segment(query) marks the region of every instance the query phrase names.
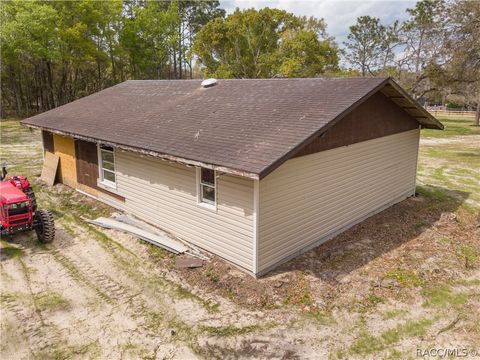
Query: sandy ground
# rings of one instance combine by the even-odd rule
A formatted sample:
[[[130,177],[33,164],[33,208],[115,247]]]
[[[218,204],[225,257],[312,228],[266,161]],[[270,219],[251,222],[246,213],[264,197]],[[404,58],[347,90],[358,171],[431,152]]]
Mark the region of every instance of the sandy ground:
[[[460,144],[465,147],[469,148],[470,147],[475,147],[478,149],[480,146],[480,135],[467,135],[465,136],[458,136],[442,138],[422,138],[420,141],[420,145],[427,146],[441,145],[448,144],[453,144],[457,145]]]
[[[417,349],[454,348],[480,351],[480,216],[462,209],[462,199],[440,200],[427,192],[403,202],[363,222],[329,242],[287,263],[262,279],[256,280],[212,255],[203,268],[192,270],[176,270],[173,265],[176,257],[124,234],[91,226],[83,220],[114,211],[61,185],[47,188],[35,183],[41,206],[55,210],[57,232],[55,242],[46,246],[38,244],[33,233],[2,240],[1,261],[1,359],[357,359],[416,359]],[[23,133],[15,141],[15,147],[7,147],[9,142],[2,138],[2,156],[18,155],[15,166],[34,175],[38,173],[41,156],[38,134]],[[480,358],[471,352],[467,359]]]

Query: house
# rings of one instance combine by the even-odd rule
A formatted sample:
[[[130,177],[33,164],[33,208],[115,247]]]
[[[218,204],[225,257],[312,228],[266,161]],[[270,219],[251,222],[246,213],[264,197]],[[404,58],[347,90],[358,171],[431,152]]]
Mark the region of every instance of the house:
[[[264,274],[281,263],[327,240],[366,218],[414,194],[420,128],[442,129],[443,125],[416,103],[391,78],[313,78],[309,79],[255,79],[210,81],[209,86],[202,86],[200,80],[128,81],[22,121],[25,126],[42,129],[44,149],[60,156],[59,181],[115,207],[135,215],[183,239],[223,258],[257,276]]]

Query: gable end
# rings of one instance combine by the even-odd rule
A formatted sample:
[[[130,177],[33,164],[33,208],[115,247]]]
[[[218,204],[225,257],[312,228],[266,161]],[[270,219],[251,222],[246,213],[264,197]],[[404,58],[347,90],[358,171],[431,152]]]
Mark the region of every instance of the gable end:
[[[349,145],[418,128],[420,123],[381,92],[379,91],[373,95],[363,103],[348,114],[322,134],[299,150],[293,157],[298,157],[343,146]]]

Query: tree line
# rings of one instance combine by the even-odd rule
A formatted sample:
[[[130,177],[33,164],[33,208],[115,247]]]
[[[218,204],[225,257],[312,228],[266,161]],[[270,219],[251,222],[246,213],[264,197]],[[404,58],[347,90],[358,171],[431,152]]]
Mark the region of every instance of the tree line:
[[[351,70],[363,76],[389,75],[395,78],[407,89],[414,98],[422,103],[443,104],[449,103],[453,106],[461,102],[464,107],[476,109],[476,124],[478,125],[480,113],[480,1],[445,0],[421,0],[414,7],[407,10],[408,18],[403,22],[396,21],[391,24],[383,24],[379,18],[364,16],[358,18],[356,24],[351,26],[344,50],[344,57]]]
[[[325,31],[326,26],[323,20],[299,17],[282,10],[270,9],[237,11],[226,17],[225,10],[221,9],[218,1],[172,1],[119,0],[103,1],[86,0],[70,1],[49,1],[38,0],[1,2],[1,61],[2,117],[11,116],[24,117],[56,107],[128,79],[184,79],[204,76],[231,77],[316,76],[338,69],[337,48]]]
[[[420,0],[413,9],[407,9],[409,18],[401,23],[383,24],[379,18],[361,16],[351,28],[347,39],[341,48],[327,32],[327,25],[323,19],[297,16],[286,11],[271,8],[236,10],[228,16],[218,1],[178,0],[159,1],[139,0],[17,1],[0,2],[1,82],[1,116],[26,117],[66,103],[128,79],[184,79],[205,77],[232,78],[308,77],[325,76],[394,76],[417,100],[442,103],[457,95],[467,106],[479,106],[480,26],[480,2],[453,0]]]
[[[122,0],[100,1],[89,0],[69,1],[36,1],[12,1],[0,3],[1,41],[2,118],[6,115],[26,116],[53,108],[128,79],[177,79],[192,78],[195,72],[190,52],[192,40],[201,27],[216,17],[222,17],[226,14],[217,1],[162,1]]]

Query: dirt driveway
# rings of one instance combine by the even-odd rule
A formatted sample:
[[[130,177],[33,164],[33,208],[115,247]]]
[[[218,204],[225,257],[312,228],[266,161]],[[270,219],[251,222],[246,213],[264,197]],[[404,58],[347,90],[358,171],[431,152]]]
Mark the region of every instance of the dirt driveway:
[[[100,229],[88,224],[85,219],[109,214],[113,210],[61,185],[48,188],[36,182],[35,188],[41,206],[54,211],[57,223],[57,235],[54,243],[44,246],[37,243],[32,233],[1,241],[1,359],[173,359],[216,358],[288,359],[417,358],[417,351],[443,347],[468,349],[470,358],[476,358],[472,350],[480,350],[480,232],[478,210],[463,206],[468,196],[465,192],[431,186],[422,187],[420,197],[407,200],[358,225],[335,239],[286,264],[264,278],[256,280],[214,257],[201,269],[177,271],[174,267],[174,256],[124,234]],[[33,179],[40,169],[41,157],[39,134],[23,129],[14,121],[2,123],[1,157],[12,159],[12,172],[25,173]]]

